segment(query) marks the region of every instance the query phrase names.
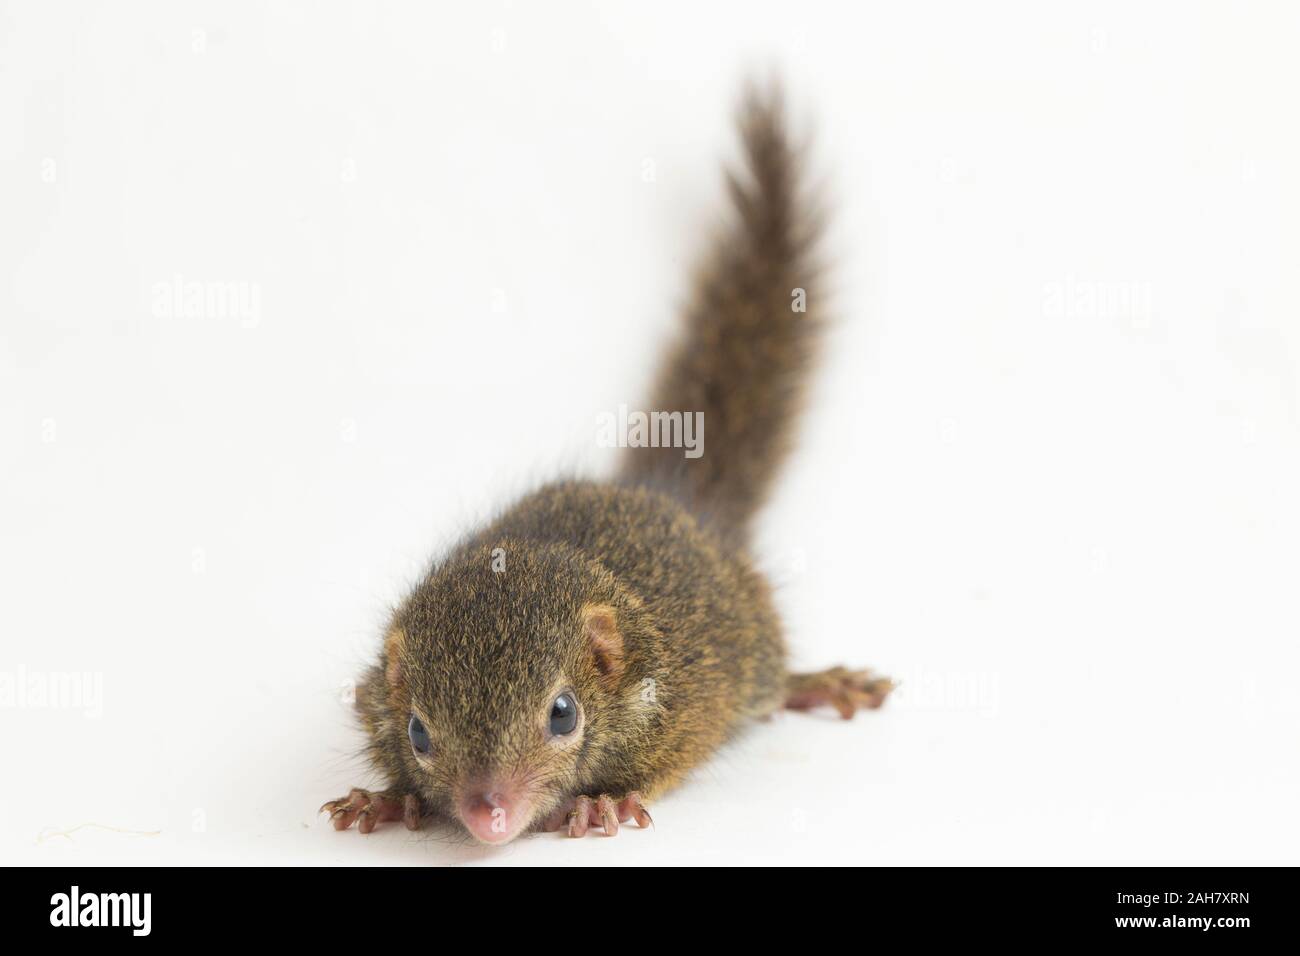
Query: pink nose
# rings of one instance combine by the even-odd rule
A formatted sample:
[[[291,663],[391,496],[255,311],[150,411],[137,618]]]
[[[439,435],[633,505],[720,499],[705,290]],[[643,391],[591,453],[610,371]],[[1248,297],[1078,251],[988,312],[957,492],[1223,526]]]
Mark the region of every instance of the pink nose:
[[[460,817],[468,830],[480,841],[491,844],[505,843],[517,833],[523,822],[515,817],[521,810],[519,802],[510,795],[499,790],[490,788],[485,791],[471,794],[461,800],[459,808]]]

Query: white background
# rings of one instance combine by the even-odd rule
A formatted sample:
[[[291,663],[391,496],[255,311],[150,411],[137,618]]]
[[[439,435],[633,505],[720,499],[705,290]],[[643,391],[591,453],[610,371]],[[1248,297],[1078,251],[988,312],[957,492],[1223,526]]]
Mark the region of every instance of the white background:
[[[343,863],[355,864],[736,862],[1297,864],[1300,511],[1297,61],[1300,13],[1294,4],[554,4],[27,4],[0,11],[0,638],[8,683],[75,671],[102,682],[102,714],[75,707],[0,706],[0,857],[10,862]],[[367,778],[343,687],[374,651],[386,612],[449,539],[514,496],[559,472],[608,473],[614,453],[595,447],[596,415],[642,398],[692,257],[720,210],[719,162],[734,151],[729,111],[743,75],[773,65],[785,73],[798,122],[816,130],[816,164],[833,200],[838,322],[799,452],[761,526],[759,557],[776,579],[798,665],[871,664],[906,682],[886,708],[851,721],[791,715],[757,729],[654,808],[656,829],[577,841],[546,835],[481,849],[453,831],[334,833],[315,809]],[[256,289],[258,316],[166,316],[154,290],[175,280]]]

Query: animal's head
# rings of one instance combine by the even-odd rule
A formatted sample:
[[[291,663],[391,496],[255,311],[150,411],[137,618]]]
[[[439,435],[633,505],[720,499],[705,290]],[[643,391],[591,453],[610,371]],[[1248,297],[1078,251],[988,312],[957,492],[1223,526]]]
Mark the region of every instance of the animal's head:
[[[386,638],[382,662],[387,717],[382,731],[390,754],[397,754],[428,805],[458,818],[475,838],[487,843],[504,844],[559,807],[566,798],[584,791],[653,714],[652,696],[644,694],[644,649],[654,633],[645,613],[604,568],[560,546],[506,540],[458,552],[437,568],[398,612]]]

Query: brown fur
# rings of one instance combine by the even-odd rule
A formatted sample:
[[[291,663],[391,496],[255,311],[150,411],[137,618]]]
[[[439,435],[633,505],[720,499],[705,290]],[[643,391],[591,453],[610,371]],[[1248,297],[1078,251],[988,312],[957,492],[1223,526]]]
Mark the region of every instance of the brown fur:
[[[366,674],[358,701],[373,763],[390,781],[390,794],[417,795],[425,812],[452,814],[457,794],[481,779],[508,777],[535,796],[533,823],[580,795],[640,793],[648,798],[677,783],[748,720],[780,708],[788,686],[784,644],[767,585],[742,549],[750,519],[768,491],[786,450],[813,350],[817,320],[791,309],[792,291],[811,284],[811,227],[798,195],[795,152],[786,138],[778,96],[750,93],[741,112],[741,128],[748,159],[747,178],[730,177],[735,220],[719,237],[699,272],[683,338],[670,352],[655,391],[655,409],[705,412],[705,456],[688,461],[679,449],[635,449],[615,482],[559,481],[528,496],[443,558],[394,616],[380,661]],[[579,702],[583,725],[572,746],[558,747],[543,732],[552,699],[568,688]],[[406,730],[412,712],[424,723],[432,742],[428,758],[414,754]]]
[[[726,174],[734,211],[698,268],[681,335],[666,355],[650,407],[657,410],[705,412],[705,454],[689,460],[676,448],[640,448],[625,459],[623,479],[670,488],[695,513],[705,515],[718,534],[730,543],[744,544],[751,519],[766,498],[791,445],[795,423],[803,402],[822,322],[819,300],[811,288],[821,272],[814,252],[821,220],[810,196],[800,189],[800,155],[787,137],[779,92],[749,89],[739,122],[748,164],[743,174]],[[806,312],[793,309],[797,289],[805,292]]]

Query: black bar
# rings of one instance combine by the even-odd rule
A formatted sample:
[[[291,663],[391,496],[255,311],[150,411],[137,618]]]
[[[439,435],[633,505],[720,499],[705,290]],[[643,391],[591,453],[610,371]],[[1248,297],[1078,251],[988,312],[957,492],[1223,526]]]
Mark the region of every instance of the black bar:
[[[307,944],[372,946],[393,934],[415,939],[428,932],[427,947],[451,946],[453,939],[493,941],[513,933],[533,933],[533,944],[580,946],[587,931],[604,947],[622,937],[633,950],[699,926],[700,942],[726,941],[727,934],[746,929],[774,942],[776,933],[815,927],[816,937],[843,931],[863,941],[894,936],[916,942],[1097,941],[1228,946],[1295,939],[1296,930],[1294,869],[1164,868],[988,868],[735,871],[724,875],[645,869],[574,871],[574,866],[544,870],[485,868],[376,869],[314,868],[12,868],[2,903],[6,941],[35,935],[51,943],[75,933],[77,942],[96,944],[114,939],[147,946],[150,940],[254,943],[262,929]],[[72,926],[68,917],[74,885],[84,914],[101,911],[119,926]],[[143,920],[144,894],[148,894],[148,921]]]

